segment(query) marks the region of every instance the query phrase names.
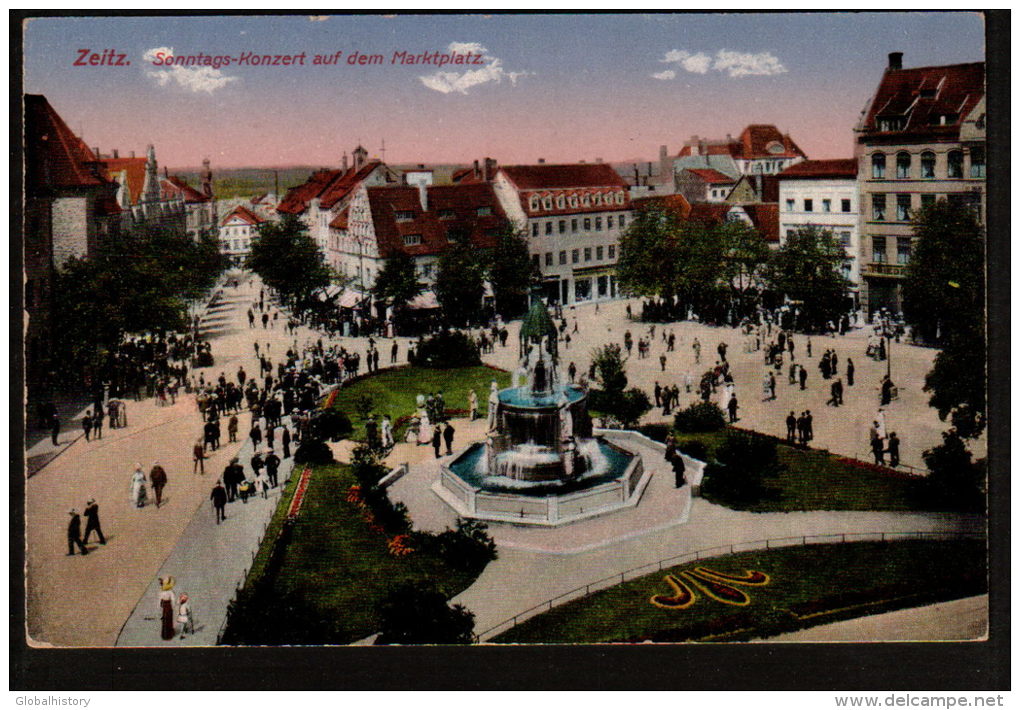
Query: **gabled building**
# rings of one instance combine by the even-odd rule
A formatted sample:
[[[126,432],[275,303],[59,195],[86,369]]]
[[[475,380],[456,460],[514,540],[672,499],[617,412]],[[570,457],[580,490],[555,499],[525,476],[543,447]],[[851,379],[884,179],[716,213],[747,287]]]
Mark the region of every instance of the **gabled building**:
[[[146,157],[137,159],[132,152],[130,157],[121,157],[116,149],[110,155],[102,155],[96,147],[95,153],[107,177],[118,184],[117,201],[121,209],[122,228],[131,229],[142,224],[158,224],[187,231],[187,206],[184,195],[180,188],[167,182],[169,175],[160,176],[154,146],[150,144],[147,148]]]
[[[238,205],[225,216],[219,225],[219,238],[221,251],[229,260],[232,265],[239,266],[244,262],[250,252],[251,242],[258,232],[258,226],[268,220],[252,210],[243,205]]]
[[[541,163],[536,165],[501,166],[492,185],[508,218],[528,235],[530,253],[542,276],[545,296],[550,302],[571,303],[617,297],[616,268],[620,236],[631,219],[632,208],[627,184],[608,163],[554,165]]]
[[[775,174],[807,157],[788,134],[781,133],[773,124],[753,124],[746,127],[737,139],[729,135],[724,139],[706,139],[693,136],[685,143],[674,162],[674,173],[678,174],[685,169],[714,169],[735,179],[742,175]]]
[[[482,182],[460,185],[430,185],[424,184],[387,187],[374,187],[363,184],[358,188],[347,206],[331,223],[332,248],[335,254],[334,267],[339,273],[352,278],[357,289],[364,292],[372,288],[385,260],[401,252],[414,258],[420,282],[430,285],[435,281],[437,260],[459,238],[466,238],[475,248],[484,249],[495,247],[499,227],[506,216],[490,184]]]
[[[185,220],[185,228],[190,237],[197,240],[201,235],[214,235],[217,231],[217,208],[212,189],[212,176],[209,159],[204,159],[201,177],[201,191],[194,189],[180,177],[166,175],[161,182],[161,192],[164,198],[177,200],[184,202]]]
[[[854,298],[856,303],[861,279],[860,266],[859,219],[857,186],[858,160],[852,159],[810,160],[794,165],[778,175],[780,215],[780,239],[784,242],[795,230],[811,225],[829,230],[845,249],[844,274],[853,285]]]
[[[779,201],[779,181],[777,175],[754,174],[741,176],[734,185],[726,199],[727,202],[735,204],[756,203],[774,203]]]
[[[913,232],[910,221],[916,210],[941,198],[969,205],[983,222],[985,213],[985,63],[975,63],[903,69],[901,52],[893,52],[875,93],[870,99],[855,130],[858,166],[861,282],[861,297],[869,314],[884,307],[895,314],[901,311],[901,282],[912,251]]]
[[[677,192],[681,194],[690,202],[725,202],[738,180],[711,168],[685,168],[676,175],[676,184]]]
[[[310,236],[314,239],[329,261],[331,229],[330,225],[346,207],[358,188],[362,186],[382,186],[399,184],[396,174],[380,161],[369,161],[367,151],[359,145],[352,153],[353,163],[349,168],[347,154],[343,156],[341,170],[328,169],[316,171],[303,184],[290,189],[276,207],[277,215],[295,215],[307,226]]]

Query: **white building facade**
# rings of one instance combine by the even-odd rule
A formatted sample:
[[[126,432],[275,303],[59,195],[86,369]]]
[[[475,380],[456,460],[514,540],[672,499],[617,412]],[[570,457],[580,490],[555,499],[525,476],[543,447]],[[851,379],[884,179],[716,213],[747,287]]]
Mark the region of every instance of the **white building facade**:
[[[266,220],[244,206],[237,206],[222,220],[219,229],[220,250],[229,260],[231,265],[236,266],[242,265],[250,252],[252,239],[258,234],[258,226]]]

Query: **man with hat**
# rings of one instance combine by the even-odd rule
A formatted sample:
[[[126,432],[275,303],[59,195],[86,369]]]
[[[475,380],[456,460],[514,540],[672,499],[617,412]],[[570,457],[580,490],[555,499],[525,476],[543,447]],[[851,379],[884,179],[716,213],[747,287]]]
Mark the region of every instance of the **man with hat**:
[[[81,538],[81,520],[77,510],[72,508],[69,512],[71,518],[68,527],[67,535],[68,539],[68,555],[75,555],[75,546],[77,546],[81,555],[85,555],[89,553]]]
[[[98,505],[93,498],[89,498],[84,513],[86,521],[83,543],[87,543],[92,532],[95,531],[98,536],[100,544],[105,545],[105,538],[102,531],[99,518]]]

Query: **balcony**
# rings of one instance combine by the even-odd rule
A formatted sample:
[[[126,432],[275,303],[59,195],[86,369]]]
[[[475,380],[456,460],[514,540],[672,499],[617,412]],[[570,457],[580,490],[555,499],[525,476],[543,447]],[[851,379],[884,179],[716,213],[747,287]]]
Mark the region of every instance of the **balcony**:
[[[877,263],[873,262],[864,265],[862,275],[865,277],[879,277],[902,278],[905,274],[905,265],[884,263]]]

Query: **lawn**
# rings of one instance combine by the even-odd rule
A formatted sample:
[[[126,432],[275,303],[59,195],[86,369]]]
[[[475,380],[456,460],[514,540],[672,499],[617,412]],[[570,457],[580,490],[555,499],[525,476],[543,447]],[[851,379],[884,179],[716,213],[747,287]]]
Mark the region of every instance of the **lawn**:
[[[975,595],[986,591],[986,546],[983,540],[930,541],[912,540],[895,542],[867,542],[827,545],[812,545],[742,553],[672,567],[593,594],[534,617],[494,638],[494,643],[567,643],[717,641],[743,641],[844,619]],[[738,577],[750,569],[766,573],[770,580],[763,586],[731,585],[751,599],[745,607],[715,601],[696,588],[694,602],[684,608],[664,608],[651,603],[652,596],[674,594],[664,577],[695,569],[701,567]]]
[[[371,530],[356,505],[346,501],[347,491],[356,482],[347,465],[335,464],[316,467],[280,568],[268,596],[263,598],[299,599],[318,617],[335,621],[339,630],[324,643],[347,644],[371,635],[377,630],[376,604],[402,582],[429,580],[449,598],[470,585],[476,576],[453,569],[435,555],[418,552],[402,557],[389,555],[386,534]],[[272,543],[281,525],[298,479],[296,474],[278,508],[246,583],[253,586],[263,573]],[[250,629],[229,628],[226,636],[234,644],[258,636]]]
[[[714,500],[706,494],[706,499],[727,506],[757,512],[779,512],[801,510],[852,510],[895,511],[925,509],[921,498],[916,495],[917,482],[906,475],[872,470],[866,466],[850,464],[824,450],[802,448],[779,443],[777,447],[778,458],[786,469],[768,483],[774,495],[749,506],[736,506],[727,501]],[[696,440],[704,443],[711,457],[716,447],[722,443],[726,435],[725,431],[693,434],[676,433],[678,441]]]
[[[434,369],[409,366],[384,370],[340,389],[334,401],[334,406],[349,416],[355,428],[354,438],[360,440],[364,439],[364,424],[360,419],[356,406],[358,398],[365,396],[371,399],[373,412],[379,416],[388,414],[395,425],[401,417],[408,417],[416,412],[416,395],[442,392],[448,410],[467,412],[469,390],[474,388],[479,400],[479,417],[487,416],[488,397],[491,383],[495,379],[501,389],[510,386],[511,375],[507,372],[486,366],[477,366],[449,369]],[[404,425],[395,426],[394,437],[399,441],[406,430]]]

